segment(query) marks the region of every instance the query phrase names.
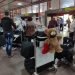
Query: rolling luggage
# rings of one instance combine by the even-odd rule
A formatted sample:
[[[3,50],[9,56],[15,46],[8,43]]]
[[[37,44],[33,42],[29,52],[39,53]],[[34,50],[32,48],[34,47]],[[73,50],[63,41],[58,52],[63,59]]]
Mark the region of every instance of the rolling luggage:
[[[68,37],[64,37],[63,42],[64,55],[66,58],[66,60],[67,58],[70,63],[73,61],[73,53],[74,49],[73,51],[74,46],[74,42],[73,39],[72,39]]]
[[[34,51],[34,47],[33,43],[28,41],[26,41],[22,42],[22,44],[21,55],[25,58],[24,62],[24,66],[28,73],[31,75],[35,72],[35,64]]]
[[[24,64],[25,68],[30,75],[32,75],[35,71],[35,58],[31,58],[33,59],[25,59]]]
[[[34,47],[33,43],[28,41],[24,41],[23,43],[22,41],[21,53],[21,54],[24,58],[28,59],[32,57],[34,57]]]

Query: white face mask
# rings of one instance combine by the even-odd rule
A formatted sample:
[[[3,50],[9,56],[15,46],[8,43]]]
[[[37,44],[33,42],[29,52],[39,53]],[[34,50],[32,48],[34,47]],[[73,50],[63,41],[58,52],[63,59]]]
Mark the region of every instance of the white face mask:
[[[52,34],[50,35],[56,35],[56,32],[54,31],[50,33]]]

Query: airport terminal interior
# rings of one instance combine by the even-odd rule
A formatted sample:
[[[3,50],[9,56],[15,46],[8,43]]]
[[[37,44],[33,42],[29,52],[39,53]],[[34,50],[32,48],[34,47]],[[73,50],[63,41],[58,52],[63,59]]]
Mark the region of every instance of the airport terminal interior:
[[[75,0],[0,0],[0,75],[75,75]]]

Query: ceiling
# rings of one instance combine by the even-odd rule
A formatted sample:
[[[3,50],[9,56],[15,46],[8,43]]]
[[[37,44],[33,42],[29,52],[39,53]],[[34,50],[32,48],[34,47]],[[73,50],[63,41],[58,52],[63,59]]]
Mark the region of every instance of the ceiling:
[[[42,1],[48,1],[46,0],[0,0],[0,12],[1,12],[8,9],[15,9],[20,7],[25,6],[32,4],[34,4],[38,3]],[[18,4],[19,4],[19,5],[18,6]]]

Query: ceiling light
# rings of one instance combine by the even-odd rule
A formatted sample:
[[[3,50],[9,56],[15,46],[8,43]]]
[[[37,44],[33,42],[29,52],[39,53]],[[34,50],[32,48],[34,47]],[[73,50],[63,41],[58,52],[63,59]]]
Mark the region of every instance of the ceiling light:
[[[22,6],[23,4],[22,3],[18,3],[17,5]]]

